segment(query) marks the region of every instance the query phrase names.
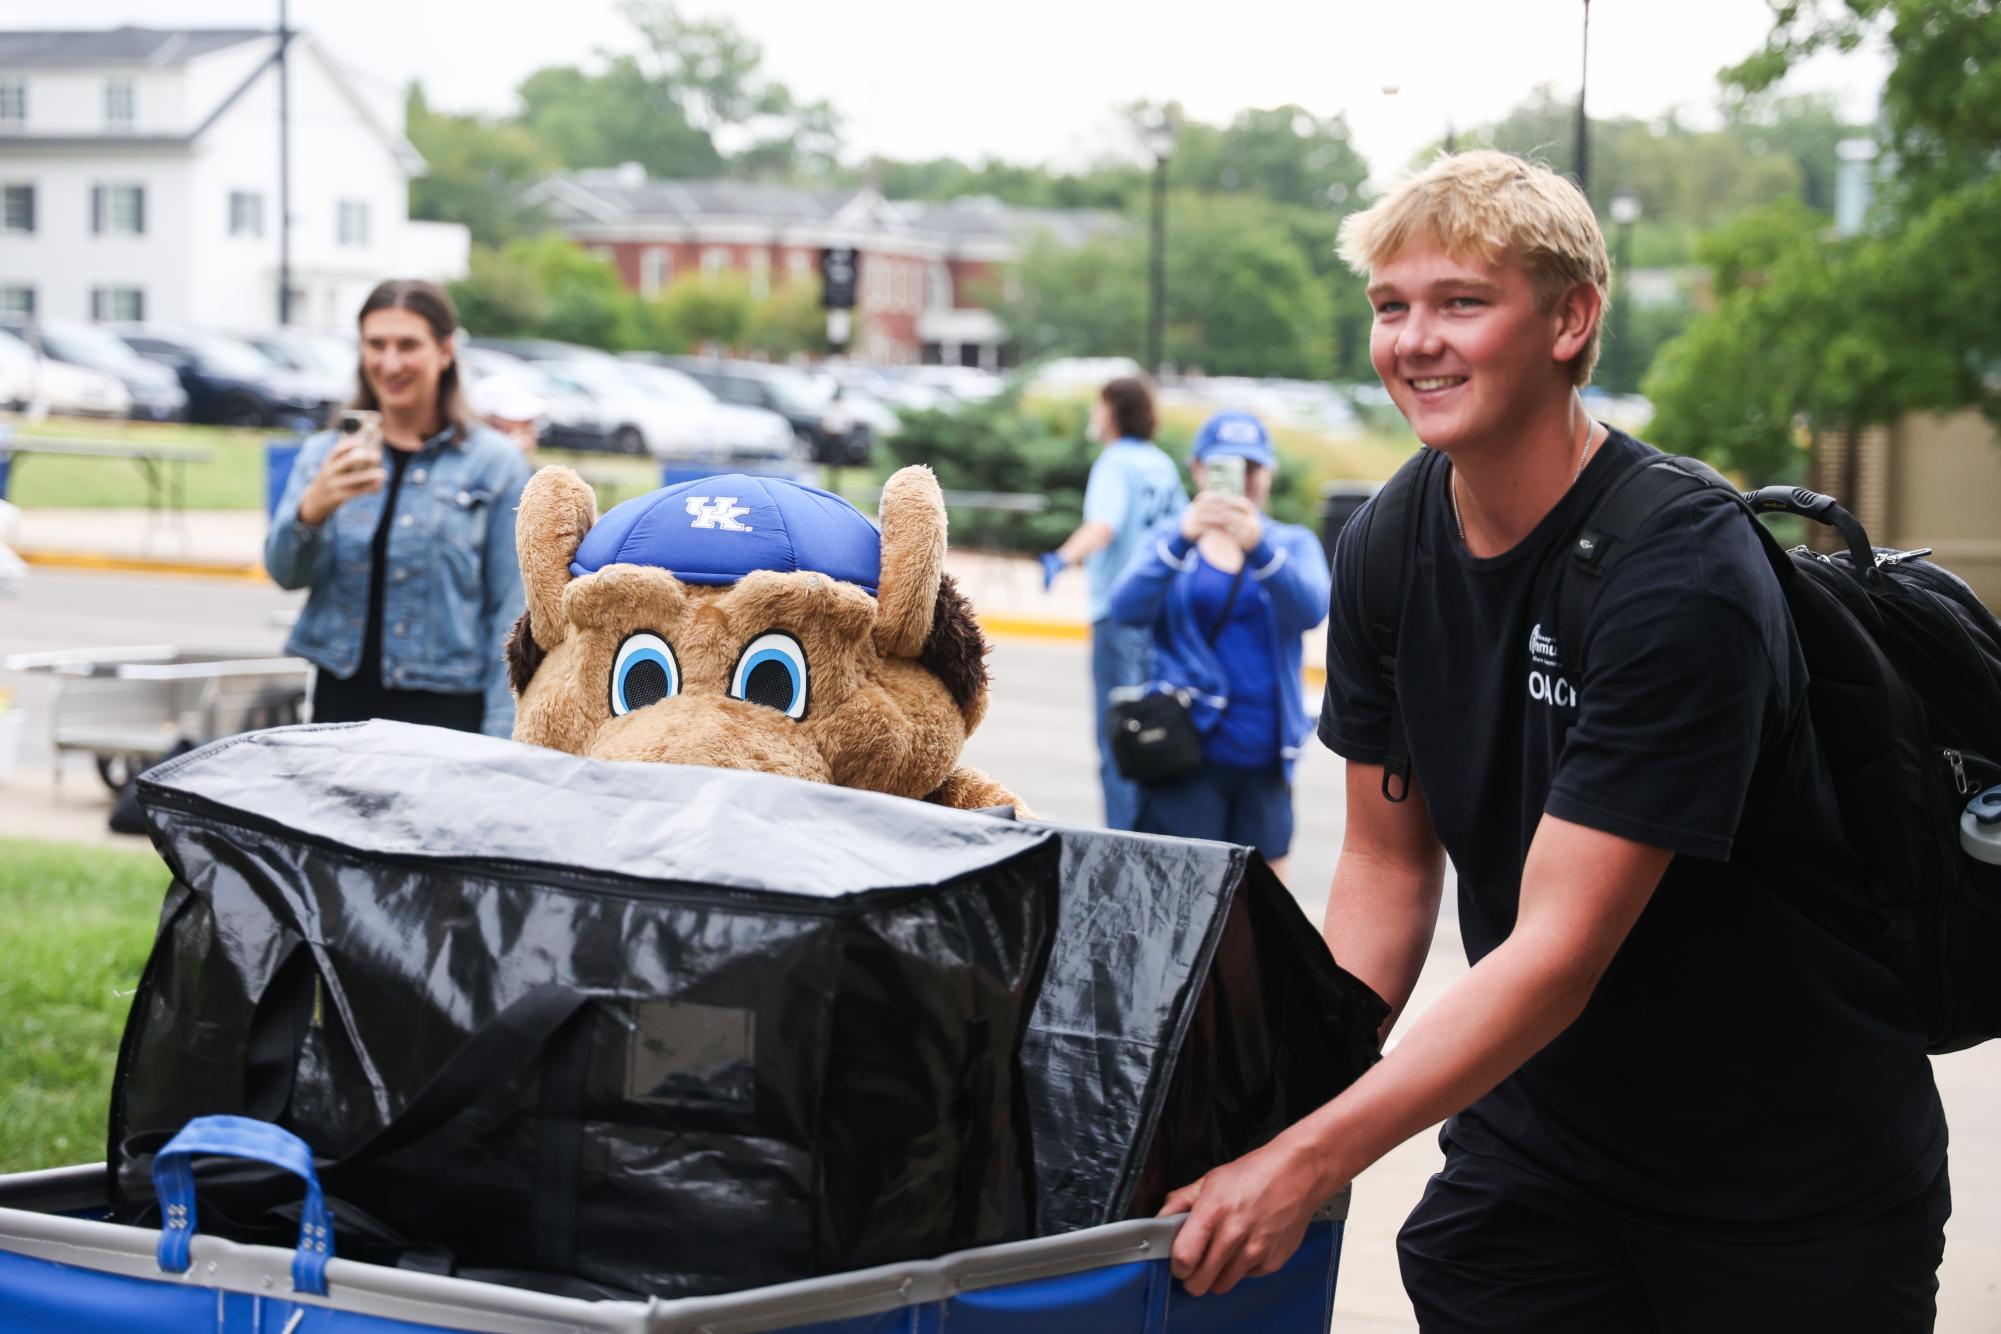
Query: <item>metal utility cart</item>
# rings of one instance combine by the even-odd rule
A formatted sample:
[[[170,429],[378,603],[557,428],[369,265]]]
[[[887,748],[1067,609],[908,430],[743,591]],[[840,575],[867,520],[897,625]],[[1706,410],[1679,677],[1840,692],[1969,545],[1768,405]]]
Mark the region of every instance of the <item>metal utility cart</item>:
[[[161,1231],[102,1222],[105,1169],[94,1165],[0,1177],[0,1325],[15,1334],[124,1334],[139,1328],[169,1334],[602,1334],[893,1334],[1167,1334],[1325,1334],[1329,1327],[1347,1198],[1345,1193],[1313,1224],[1295,1257],[1277,1274],[1244,1281],[1226,1295],[1191,1298],[1168,1273],[1168,1252],[1181,1220],[1139,1220],[727,1295],[669,1300],[587,1301],[337,1258],[337,1236],[321,1252],[318,1232],[296,1252],[199,1235],[200,1203],[189,1208],[192,1235],[164,1244]],[[316,1228],[310,1201],[302,1219]]]
[[[58,690],[48,713],[57,779],[65,751],[90,753],[103,782],[115,790],[182,740],[200,743],[254,728],[300,721],[312,666],[302,659],[242,651],[189,649],[169,644],[20,653],[0,660],[6,671],[45,674],[54,678]]]

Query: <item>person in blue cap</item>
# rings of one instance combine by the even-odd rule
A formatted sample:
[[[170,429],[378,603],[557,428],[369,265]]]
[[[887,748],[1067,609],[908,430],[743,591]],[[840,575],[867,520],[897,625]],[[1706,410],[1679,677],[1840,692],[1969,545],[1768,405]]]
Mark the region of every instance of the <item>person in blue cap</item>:
[[[1150,672],[1150,640],[1145,631],[1121,624],[1110,616],[1111,592],[1155,525],[1179,513],[1188,502],[1177,467],[1153,441],[1156,420],[1152,396],[1143,380],[1126,376],[1106,383],[1092,407],[1086,435],[1105,444],[1090,470],[1083,504],[1083,521],[1058,549],[1041,555],[1046,591],[1065,568],[1083,563],[1089,578],[1092,637],[1092,684],[1106,827],[1134,829],[1138,789],[1120,774],[1112,755],[1107,724],[1111,691],[1146,683]]]
[[[1158,524],[1112,593],[1110,610],[1117,622],[1149,630],[1154,648],[1153,689],[1188,692],[1190,717],[1203,739],[1203,764],[1192,774],[1169,782],[1139,784],[1135,830],[1227,841],[1257,848],[1282,877],[1292,835],[1291,775],[1299,748],[1314,726],[1302,692],[1302,636],[1325,618],[1330,584],[1324,549],[1309,528],[1274,521],[1264,513],[1278,459],[1263,424],[1248,412],[1224,411],[1204,422],[1191,450],[1191,470],[1199,493],[1179,516]]]

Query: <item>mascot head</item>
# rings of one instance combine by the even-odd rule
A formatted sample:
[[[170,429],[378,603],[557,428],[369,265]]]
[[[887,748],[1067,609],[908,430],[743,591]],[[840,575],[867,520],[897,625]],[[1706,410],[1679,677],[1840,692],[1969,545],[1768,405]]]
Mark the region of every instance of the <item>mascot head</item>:
[[[520,501],[516,539],[528,607],[507,644],[510,676],[518,701],[515,739],[592,757],[751,769],[966,807],[1015,804],[1013,794],[958,762],[961,748],[984,714],[987,696],[986,644],[968,602],[943,570],[946,524],[942,495],[929,468],[904,467],[883,488],[880,528],[839,496],[788,480],[731,474],[670,486],[619,505],[598,519],[593,491],[570,469],[551,466],[531,479]]]

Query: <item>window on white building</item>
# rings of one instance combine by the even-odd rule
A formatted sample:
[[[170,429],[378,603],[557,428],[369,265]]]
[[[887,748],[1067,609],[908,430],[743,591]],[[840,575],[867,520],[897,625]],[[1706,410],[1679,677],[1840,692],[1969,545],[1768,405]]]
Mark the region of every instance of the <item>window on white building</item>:
[[[143,235],[145,231],[145,188],[138,184],[120,183],[93,185],[91,213],[93,234],[128,235]]]
[[[369,206],[366,200],[342,199],[337,204],[337,243],[342,246],[365,247],[369,242]]]
[[[31,184],[8,184],[0,188],[0,232],[11,234],[31,234],[36,230],[35,187]]]
[[[34,287],[25,285],[0,285],[0,314],[32,317],[36,312],[36,292]]]
[[[648,298],[656,297],[669,285],[672,273],[672,252],[665,247],[649,247],[641,254],[640,276],[641,294]]]
[[[134,81],[128,77],[116,77],[105,80],[105,116],[107,129],[113,132],[129,132],[133,127],[135,116],[135,92]]]
[[[770,256],[768,251],[760,249],[753,252],[750,258],[750,289],[753,297],[760,300],[768,296],[771,287]]]
[[[28,108],[28,93],[26,79],[18,77],[0,77],[0,128],[20,128],[26,124]]]
[[[143,321],[145,317],[144,290],[134,287],[113,286],[91,288],[91,319],[98,321]]]
[[[228,236],[262,237],[264,233],[263,195],[259,192],[245,191],[231,191],[229,195],[228,220]]]
[[[720,247],[711,247],[703,250],[701,257],[701,265],[704,276],[709,277],[717,276],[731,269],[732,256],[729,249]]]

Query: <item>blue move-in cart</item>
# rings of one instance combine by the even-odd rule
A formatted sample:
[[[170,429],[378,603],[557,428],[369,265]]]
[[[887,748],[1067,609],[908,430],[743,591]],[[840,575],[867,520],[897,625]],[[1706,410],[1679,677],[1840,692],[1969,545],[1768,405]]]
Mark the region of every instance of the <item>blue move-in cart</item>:
[[[1167,1255],[1180,1220],[1141,1220],[733,1294],[664,1301],[587,1301],[336,1258],[329,1258],[193,1234],[182,1273],[161,1268],[162,1232],[104,1222],[105,1169],[91,1165],[0,1177],[0,1328],[12,1334],[396,1334],[443,1330],[503,1334],[756,1334],[985,1334],[994,1330],[1045,1334],[1212,1334],[1323,1334],[1329,1327],[1347,1197],[1325,1210],[1290,1263],[1275,1275],[1245,1281],[1227,1295],[1192,1298],[1168,1274]],[[298,1290],[301,1273],[310,1286],[316,1271],[325,1295]]]

